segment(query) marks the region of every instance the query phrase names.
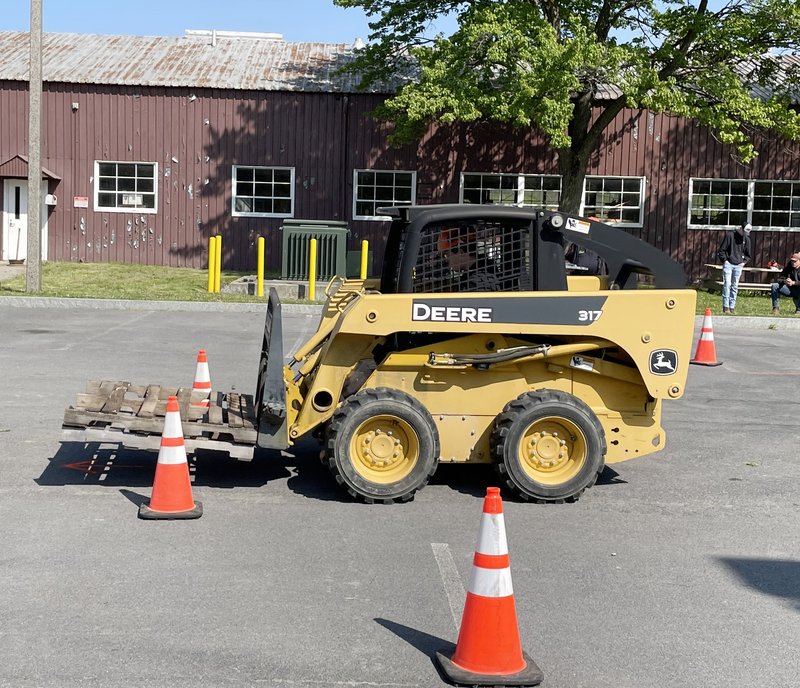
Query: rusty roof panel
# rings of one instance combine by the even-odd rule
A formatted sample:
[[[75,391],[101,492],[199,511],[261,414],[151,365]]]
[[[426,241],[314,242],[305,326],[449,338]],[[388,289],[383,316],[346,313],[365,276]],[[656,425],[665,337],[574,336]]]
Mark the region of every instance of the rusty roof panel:
[[[216,36],[216,46],[208,36],[173,37],[120,36],[46,33],[43,42],[43,62],[44,80],[50,82],[256,90],[277,91],[355,92],[358,78],[351,74],[337,75],[335,71],[353,60],[353,44],[297,43],[255,38]],[[28,32],[0,32],[0,79],[28,81],[29,44]]]

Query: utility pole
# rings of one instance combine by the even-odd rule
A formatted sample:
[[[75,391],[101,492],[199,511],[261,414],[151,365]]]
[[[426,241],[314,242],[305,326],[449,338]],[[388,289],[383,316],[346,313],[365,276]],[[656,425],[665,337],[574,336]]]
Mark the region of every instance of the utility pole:
[[[42,209],[41,186],[42,182],[41,137],[42,105],[42,0],[31,0],[29,92],[29,141],[28,164],[28,214],[26,264],[26,292],[41,292],[41,247]]]

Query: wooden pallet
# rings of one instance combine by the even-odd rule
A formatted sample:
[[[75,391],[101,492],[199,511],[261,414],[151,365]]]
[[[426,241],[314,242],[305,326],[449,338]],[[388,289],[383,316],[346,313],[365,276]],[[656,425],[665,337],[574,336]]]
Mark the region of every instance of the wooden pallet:
[[[244,394],[212,392],[209,407],[193,406],[206,399],[209,394],[187,388],[169,388],[158,385],[134,385],[124,381],[105,380],[87,382],[86,392],[77,396],[76,404],[65,409],[61,440],[69,441],[117,443],[130,448],[158,450],[165,417],[168,397],[177,396],[187,454],[202,449],[227,452],[234,458],[251,459],[257,438],[257,428],[253,396]]]

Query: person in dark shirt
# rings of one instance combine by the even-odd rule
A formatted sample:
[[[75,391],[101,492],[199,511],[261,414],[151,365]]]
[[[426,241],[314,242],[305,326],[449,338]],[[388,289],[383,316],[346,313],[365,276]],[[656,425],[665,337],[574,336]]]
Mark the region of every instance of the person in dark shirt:
[[[733,314],[738,292],[738,285],[743,267],[751,258],[751,247],[750,234],[752,227],[750,223],[746,222],[735,231],[727,231],[718,250],[718,258],[723,268],[723,287],[722,291],[723,313]]]
[[[772,311],[774,315],[779,315],[779,301],[781,295],[792,298],[795,304],[795,315],[800,315],[800,252],[796,252],[792,254],[789,262],[780,273],[776,282],[771,285],[772,307]]]

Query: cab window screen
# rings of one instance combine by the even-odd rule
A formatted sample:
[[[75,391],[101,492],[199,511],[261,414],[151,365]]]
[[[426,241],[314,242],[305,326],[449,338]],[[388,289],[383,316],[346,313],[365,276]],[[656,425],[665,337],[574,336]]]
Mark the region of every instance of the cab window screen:
[[[480,221],[471,223],[440,223],[428,225],[421,233],[421,241],[412,281],[414,293],[490,292],[495,291],[525,291],[530,289],[530,233],[528,224],[505,222]]]

